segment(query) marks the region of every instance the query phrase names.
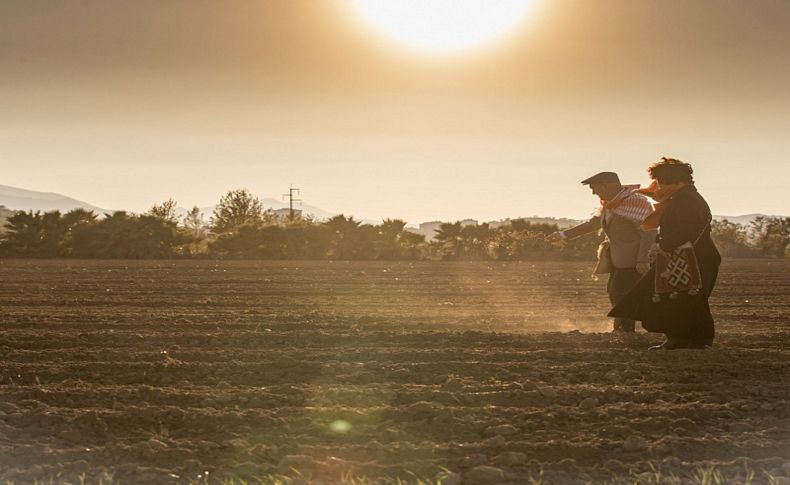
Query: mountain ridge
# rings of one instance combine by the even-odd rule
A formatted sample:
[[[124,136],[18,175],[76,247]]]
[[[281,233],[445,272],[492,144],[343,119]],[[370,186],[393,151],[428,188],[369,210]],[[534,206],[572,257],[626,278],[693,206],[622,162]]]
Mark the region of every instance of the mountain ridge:
[[[47,211],[58,210],[64,212],[79,208],[90,210],[100,214],[108,214],[114,212],[113,210],[104,209],[84,201],[60,194],[52,192],[45,192],[35,191],[4,185],[0,185],[0,205],[12,210],[37,211]]]

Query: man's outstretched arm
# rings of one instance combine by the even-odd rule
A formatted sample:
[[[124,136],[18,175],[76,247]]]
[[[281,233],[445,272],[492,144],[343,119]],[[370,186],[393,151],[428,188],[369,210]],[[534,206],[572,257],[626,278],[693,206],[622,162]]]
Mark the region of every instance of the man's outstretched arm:
[[[583,223],[568,229],[562,231],[558,231],[548,236],[548,239],[553,242],[565,239],[571,239],[597,231],[601,229],[601,221],[600,216],[594,216],[593,218]]]

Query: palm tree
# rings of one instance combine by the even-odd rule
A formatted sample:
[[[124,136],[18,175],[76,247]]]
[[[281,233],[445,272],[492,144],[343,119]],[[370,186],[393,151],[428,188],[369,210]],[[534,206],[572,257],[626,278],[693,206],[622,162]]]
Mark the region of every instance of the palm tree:
[[[347,218],[341,214],[331,218],[323,224],[326,229],[326,233],[328,238],[328,255],[330,259],[345,260],[354,259],[358,251],[358,233],[361,222],[354,220],[352,216]]]
[[[427,244],[424,235],[403,230],[399,237],[399,245],[401,249],[401,257],[407,259],[420,259],[424,257]]]
[[[439,247],[443,259],[452,260],[456,260],[460,258],[462,247],[462,240],[461,236],[462,226],[461,221],[453,223],[442,223],[436,231],[434,239]]]
[[[401,237],[406,224],[404,221],[397,219],[385,219],[382,224],[376,227],[376,239],[375,243],[376,249],[376,258],[389,260],[394,259],[398,259],[402,257],[402,248],[400,242]]]
[[[63,215],[62,220],[64,227],[64,232],[61,243],[61,255],[68,256],[74,256],[80,253],[81,247],[87,243],[85,236],[88,229],[97,223],[97,215],[92,211],[78,208],[70,211]]]
[[[487,243],[491,234],[488,223],[476,225],[470,225],[462,228],[460,235],[463,253],[467,259],[479,260],[487,258]]]
[[[40,212],[20,212],[14,214],[8,218],[5,224],[6,233],[2,241],[0,241],[0,250],[4,255],[13,256],[35,256],[39,249],[40,243],[42,237],[41,220],[41,216]]]
[[[6,233],[0,247],[0,251],[4,254],[12,256],[37,257],[56,257],[62,255],[63,243],[66,227],[63,222],[59,211],[53,211],[44,213],[31,211],[25,212],[20,211],[8,218],[5,225]]]

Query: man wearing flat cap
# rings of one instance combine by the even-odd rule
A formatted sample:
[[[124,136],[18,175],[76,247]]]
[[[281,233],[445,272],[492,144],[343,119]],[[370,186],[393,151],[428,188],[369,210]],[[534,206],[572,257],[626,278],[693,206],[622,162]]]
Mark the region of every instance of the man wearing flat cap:
[[[589,186],[593,194],[599,197],[601,205],[590,220],[572,228],[556,232],[549,236],[549,240],[556,241],[575,238],[602,229],[606,237],[598,250],[598,262],[593,274],[608,274],[607,290],[610,301],[613,305],[617,304],[639,280],[640,276],[649,270],[649,250],[656,238],[656,230],[643,230],[640,226],[646,217],[653,212],[652,204],[645,196],[637,192],[639,185],[622,185],[617,174],[613,172],[600,172],[580,182]],[[614,318],[614,331],[631,332],[635,330],[635,320],[623,318]]]

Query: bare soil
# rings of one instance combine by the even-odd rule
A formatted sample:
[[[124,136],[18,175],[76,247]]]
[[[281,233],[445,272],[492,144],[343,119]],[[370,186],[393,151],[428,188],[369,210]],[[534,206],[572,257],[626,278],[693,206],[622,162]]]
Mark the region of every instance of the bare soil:
[[[384,262],[46,261],[0,260],[0,482],[28,483],[37,479],[76,480],[84,473],[90,481],[111,473],[123,483],[185,483],[231,477],[251,480],[273,474],[300,475],[317,483],[336,483],[350,473],[380,479],[434,477],[446,468],[468,483],[528,483],[543,471],[544,483],[597,483],[653,470],[688,476],[711,464],[735,482],[752,469],[758,483],[790,474],[790,267],[787,261],[725,261],[712,302],[718,335],[713,350],[645,351],[661,337],[643,332],[628,336],[610,334],[604,281],[591,280],[588,263],[390,263]]]

